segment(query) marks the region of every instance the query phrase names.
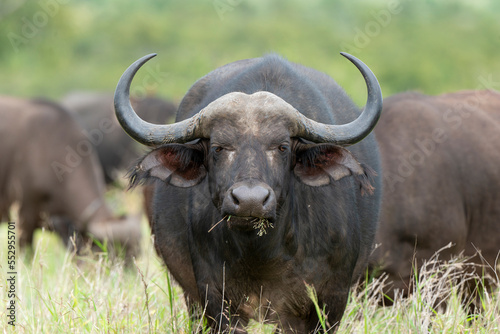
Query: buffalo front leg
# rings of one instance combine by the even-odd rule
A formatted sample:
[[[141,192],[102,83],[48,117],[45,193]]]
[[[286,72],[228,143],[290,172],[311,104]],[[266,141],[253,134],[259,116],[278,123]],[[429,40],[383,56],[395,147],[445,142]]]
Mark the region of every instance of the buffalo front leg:
[[[240,334],[247,333],[245,327],[249,321],[243,318],[238,315],[238,311],[231,301],[224,300],[222,303],[222,299],[215,296],[211,298],[209,293],[206,300],[205,315],[207,319],[208,323],[211,328],[211,333],[235,333]]]
[[[19,210],[19,224],[18,228],[19,232],[19,244],[21,248],[30,248],[32,247],[34,231],[40,224],[41,219],[40,212],[38,207],[23,203]]]
[[[308,329],[311,331],[316,330],[320,333],[333,333],[337,331],[345,310],[347,304],[350,287],[348,286],[342,289],[337,289],[333,295],[321,296],[319,302],[319,307],[325,312],[319,316],[315,309],[308,322]],[[319,317],[324,317],[325,323],[325,328],[322,327]]]
[[[280,314],[280,319],[279,326],[276,333],[297,334],[320,333],[334,333],[336,332],[343,315],[348,299],[348,288],[346,291],[338,292],[332,296],[322,296],[318,302],[322,313],[318,314],[314,305],[312,303],[309,307],[308,313],[302,316],[284,315]],[[322,322],[324,323],[325,327],[323,328]],[[323,321],[319,320],[322,316]]]

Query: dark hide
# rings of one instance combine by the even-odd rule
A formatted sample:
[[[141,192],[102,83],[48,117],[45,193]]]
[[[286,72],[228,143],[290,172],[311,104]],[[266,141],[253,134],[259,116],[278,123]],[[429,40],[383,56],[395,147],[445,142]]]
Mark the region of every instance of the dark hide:
[[[221,323],[223,330],[242,331],[250,318],[277,322],[285,332],[309,333],[318,327],[318,318],[312,302],[306,292],[306,284],[315,287],[321,308],[325,307],[330,327],[336,327],[343,314],[351,284],[362,272],[370,252],[377,223],[380,198],[379,162],[377,145],[372,135],[348,149],[331,144],[313,143],[290,136],[282,121],[267,114],[264,118],[255,110],[246,110],[244,103],[233,106],[231,116],[219,119],[212,125],[210,137],[185,144],[169,144],[156,148],[141,161],[132,173],[132,184],[151,179],[156,179],[152,215],[156,246],[171,273],[184,290],[188,304],[206,307],[205,315],[215,331]],[[273,55],[262,58],[239,61],[219,68],[196,82],[181,102],[177,116],[177,122],[189,118],[213,101],[230,92],[254,93],[261,91],[271,92],[310,118],[327,124],[345,124],[355,119],[361,112],[335,82],[326,75]],[[252,205],[243,208],[242,200],[263,201],[262,208]]]

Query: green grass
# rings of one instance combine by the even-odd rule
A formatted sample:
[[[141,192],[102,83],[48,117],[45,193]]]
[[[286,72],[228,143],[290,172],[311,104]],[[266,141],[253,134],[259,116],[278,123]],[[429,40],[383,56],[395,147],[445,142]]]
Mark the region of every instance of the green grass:
[[[60,240],[51,232],[40,230],[36,233],[32,259],[17,259],[17,269],[16,330],[6,325],[6,306],[9,299],[4,286],[6,279],[6,224],[0,225],[0,304],[0,327],[4,333],[188,333],[197,328],[204,328],[204,324],[189,317],[179,285],[173,281],[155,252],[149,235],[147,222],[143,219],[142,253],[128,267],[120,260],[111,261],[103,252],[81,257],[67,251]],[[494,333],[500,331],[500,292],[485,293],[482,300],[484,310],[473,322],[460,302],[462,298],[460,286],[465,283],[459,276],[463,261],[456,261],[442,266],[432,261],[425,267],[418,270],[418,285],[412,297],[405,299],[396,296],[393,307],[379,307],[382,288],[386,282],[382,277],[352,290],[338,333]],[[249,333],[273,333],[276,326],[252,322],[249,326]],[[140,201],[140,192],[116,193],[126,206]],[[322,321],[319,327],[330,328],[318,304],[317,310]],[[446,306],[435,307],[440,299],[447,300]],[[313,288],[309,287],[310,294],[314,301],[315,293]]]
[[[175,333],[180,328],[186,328],[188,319],[185,309],[180,288],[176,285],[169,285],[168,276],[160,260],[156,257],[149,241],[145,239],[143,245],[143,253],[130,267],[125,267],[123,262],[109,260],[105,254],[96,254],[92,257],[80,257],[66,251],[56,236],[46,231],[38,231],[34,251],[34,258],[29,261],[18,261],[17,304],[17,332],[34,333],[151,333],[169,331]],[[2,291],[0,300],[7,301],[6,292]],[[3,269],[0,281],[5,282]]]

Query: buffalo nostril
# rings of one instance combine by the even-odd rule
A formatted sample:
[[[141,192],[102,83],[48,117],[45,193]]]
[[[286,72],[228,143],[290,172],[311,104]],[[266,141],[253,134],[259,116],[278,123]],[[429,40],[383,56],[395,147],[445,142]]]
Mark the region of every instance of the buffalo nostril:
[[[267,189],[263,187],[259,186],[256,187],[252,189],[252,194],[254,198],[255,202],[256,205],[260,205],[264,206],[270,195],[270,191]]]
[[[233,189],[231,192],[231,198],[233,202],[235,205],[239,205],[240,203],[240,202],[237,196],[235,195]]]
[[[271,195],[270,191],[267,190],[267,194],[264,199],[263,204],[263,206],[267,206],[265,205],[269,202],[270,196]]]

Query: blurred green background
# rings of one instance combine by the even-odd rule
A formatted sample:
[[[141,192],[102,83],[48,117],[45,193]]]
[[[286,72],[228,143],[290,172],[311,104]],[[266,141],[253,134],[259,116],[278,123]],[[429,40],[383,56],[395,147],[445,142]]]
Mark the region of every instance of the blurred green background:
[[[274,1],[262,0],[147,1],[117,0],[0,0],[0,94],[26,97],[45,96],[56,99],[73,90],[113,91],[122,72],[136,59],[148,53],[157,52],[159,56],[138,73],[132,90],[136,95],[155,94],[178,102],[196,80],[217,67],[236,60],[255,57],[274,51],[290,60],[325,72],[339,82],[358,104],[363,105],[366,94],[362,77],[350,63],[339,55],[340,50],[352,53],[368,64],[378,77],[385,97],[401,91],[416,90],[431,94],[467,89],[486,88],[500,89],[500,2],[495,0],[453,1],[422,1],[400,0],[378,1],[278,0]]]

